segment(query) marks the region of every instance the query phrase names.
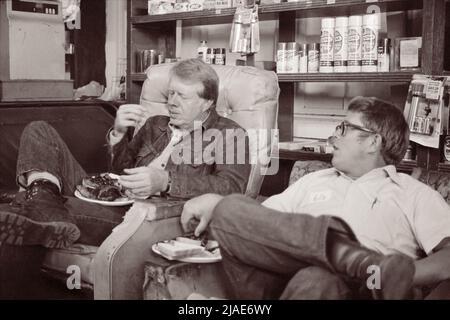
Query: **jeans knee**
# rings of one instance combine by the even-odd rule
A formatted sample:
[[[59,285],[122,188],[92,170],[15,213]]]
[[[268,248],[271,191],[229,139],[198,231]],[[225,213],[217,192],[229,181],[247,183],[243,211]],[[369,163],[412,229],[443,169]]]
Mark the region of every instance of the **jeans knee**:
[[[291,278],[280,299],[348,299],[350,296],[350,290],[342,279],[337,275],[321,267],[311,266],[300,270]]]
[[[41,120],[37,120],[39,121],[33,121],[28,124],[27,124],[22,133],[22,138],[27,137],[32,137],[39,136],[39,137],[52,135],[51,134],[56,131],[48,122]]]

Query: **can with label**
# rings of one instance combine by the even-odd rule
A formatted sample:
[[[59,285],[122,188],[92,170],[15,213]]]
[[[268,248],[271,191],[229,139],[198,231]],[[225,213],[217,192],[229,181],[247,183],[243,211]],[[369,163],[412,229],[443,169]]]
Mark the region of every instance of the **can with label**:
[[[309,44],[308,45],[308,73],[317,73],[319,70],[319,66],[320,48],[320,44],[318,43],[311,43]]]
[[[282,42],[280,42],[279,44],[278,42],[277,55],[277,63],[276,65],[277,69],[277,73],[285,73],[286,71],[286,50],[287,44]]]
[[[362,27],[362,16],[359,15],[349,16],[348,31],[348,38],[347,44],[348,44],[347,48],[348,52],[347,63],[347,72],[361,72],[361,49]]]
[[[378,54],[378,37],[380,25],[380,15],[376,13],[364,15],[363,19],[362,40],[362,48],[361,53],[362,65],[361,72],[377,72],[378,66],[377,67],[378,61],[377,62]]]
[[[299,60],[298,51],[298,44],[295,42],[288,42],[286,46],[285,56],[286,58],[285,72],[288,73],[297,73],[298,71],[298,64]]]
[[[321,22],[321,39],[320,48],[321,46],[320,55],[320,66],[319,71],[327,73],[328,72],[333,72],[333,56],[334,44],[334,40],[335,18],[324,18]]]
[[[390,70],[390,57],[391,41],[389,38],[379,39],[378,52],[378,72],[389,72]]]
[[[348,43],[348,17],[336,17],[335,22],[334,44],[333,63],[333,68],[334,72],[347,72],[347,67],[348,49],[347,51]]]
[[[298,68],[299,73],[307,73],[308,69],[308,57],[307,52],[308,52],[307,48],[307,44],[302,44],[300,45],[299,54],[299,60],[298,64],[299,68]]]

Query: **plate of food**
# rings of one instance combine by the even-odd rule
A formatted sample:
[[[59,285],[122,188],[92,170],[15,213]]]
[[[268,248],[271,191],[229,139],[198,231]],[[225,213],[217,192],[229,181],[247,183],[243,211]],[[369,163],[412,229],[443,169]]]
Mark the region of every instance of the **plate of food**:
[[[199,240],[195,240],[185,237],[178,237],[174,240],[169,240],[156,243],[152,247],[152,251],[161,256],[169,260],[174,260],[191,263],[212,263],[220,261],[222,259],[217,241],[212,240],[208,240],[207,243],[203,243]]]
[[[76,198],[89,202],[109,206],[123,206],[131,204],[135,201],[126,196],[122,187],[119,182],[118,176],[111,173],[104,173],[88,177],[82,179],[82,185],[77,185],[77,189],[74,194]]]

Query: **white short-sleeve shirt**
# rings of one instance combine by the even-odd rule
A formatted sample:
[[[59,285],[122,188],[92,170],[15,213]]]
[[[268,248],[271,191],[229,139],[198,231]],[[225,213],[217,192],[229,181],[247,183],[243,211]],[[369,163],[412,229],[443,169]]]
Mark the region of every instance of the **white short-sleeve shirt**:
[[[312,216],[329,215],[340,217],[351,227],[357,238],[364,246],[384,254],[402,253],[416,259],[425,253],[430,254],[443,238],[450,237],[450,208],[438,192],[408,175],[397,172],[394,166],[391,165],[375,169],[355,180],[333,168],[318,171],[304,176],[282,193],[268,198],[262,205],[282,212],[311,214]]]

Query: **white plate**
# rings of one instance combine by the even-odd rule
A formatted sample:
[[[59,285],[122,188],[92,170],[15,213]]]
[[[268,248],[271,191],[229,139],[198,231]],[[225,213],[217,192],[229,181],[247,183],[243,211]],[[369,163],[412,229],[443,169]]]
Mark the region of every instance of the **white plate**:
[[[82,195],[77,189],[74,193],[75,197],[85,201],[102,205],[107,206],[125,206],[133,203],[135,199],[121,198],[117,199],[113,201],[105,201],[87,198]]]
[[[174,259],[163,254],[158,250],[157,245],[158,244],[154,244],[152,247],[152,251],[161,256],[169,260],[175,260],[183,262],[194,263],[212,263],[216,262],[221,261],[222,258],[220,253],[220,249],[215,249],[214,253],[207,251],[206,250],[196,255],[183,258],[175,259]]]

